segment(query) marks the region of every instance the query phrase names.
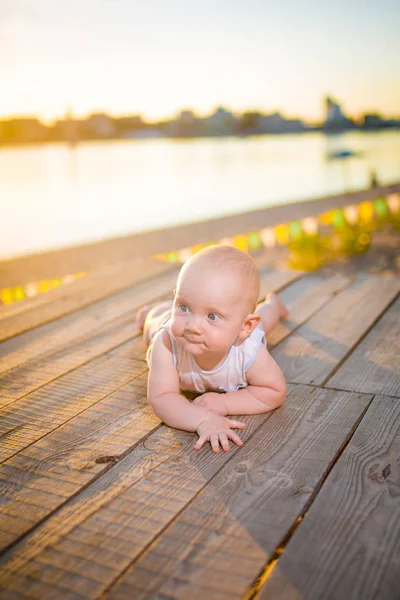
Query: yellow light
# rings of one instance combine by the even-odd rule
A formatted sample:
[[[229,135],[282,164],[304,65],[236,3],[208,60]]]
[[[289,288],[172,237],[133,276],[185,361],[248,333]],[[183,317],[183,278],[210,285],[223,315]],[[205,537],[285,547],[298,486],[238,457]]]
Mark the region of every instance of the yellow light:
[[[330,212],[321,213],[318,218],[319,222],[323,225],[328,225],[333,223],[334,213],[334,211],[328,211]]]
[[[274,232],[272,228],[265,228],[260,231],[260,233],[261,239],[264,246],[268,248],[273,247],[274,247],[276,243],[275,236]]]
[[[38,285],[38,291],[39,293],[43,293],[49,291],[51,288],[50,282],[46,280],[41,280]]]
[[[5,288],[0,291],[0,298],[3,304],[5,305],[9,305],[13,303],[13,298],[11,290],[7,288]]]
[[[14,288],[13,292],[14,300],[16,301],[20,301],[24,299],[25,299],[25,294],[24,289],[20,286],[18,286]]]
[[[360,203],[359,208],[359,212],[360,220],[364,223],[369,223],[373,220],[374,216],[374,210],[373,203],[371,202],[368,201]]]
[[[283,245],[287,244],[289,241],[289,226],[286,224],[282,224],[275,227],[275,235],[277,242]]]
[[[234,246],[238,249],[243,251],[244,252],[248,252],[248,236],[246,235],[241,234],[241,235],[234,236],[233,241]]]

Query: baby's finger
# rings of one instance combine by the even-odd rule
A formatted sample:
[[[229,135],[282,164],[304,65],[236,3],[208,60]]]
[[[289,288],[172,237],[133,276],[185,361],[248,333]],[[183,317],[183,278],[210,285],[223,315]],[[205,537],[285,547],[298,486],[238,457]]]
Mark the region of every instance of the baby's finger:
[[[219,440],[221,445],[224,450],[224,451],[228,452],[230,449],[230,447],[226,433],[221,432],[219,435]]]
[[[201,396],[199,396],[195,398],[192,402],[194,404],[200,404],[201,400]]]
[[[218,434],[212,434],[210,437],[210,443],[212,447],[213,451],[213,452],[218,453],[220,449],[219,441],[219,437]]]
[[[234,428],[241,429],[245,428],[246,424],[242,422],[234,420],[228,419],[229,425]]]
[[[195,445],[194,444],[194,449],[197,450],[199,450],[204,444],[207,440],[206,436],[200,436]]]
[[[243,446],[243,442],[240,438],[235,432],[231,430],[232,431],[227,432],[227,436],[234,442],[239,446]]]

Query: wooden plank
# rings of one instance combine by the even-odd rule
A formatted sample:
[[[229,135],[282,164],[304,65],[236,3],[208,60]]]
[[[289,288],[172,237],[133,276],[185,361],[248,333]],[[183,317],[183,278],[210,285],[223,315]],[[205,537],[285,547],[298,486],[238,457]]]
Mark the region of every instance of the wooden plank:
[[[363,392],[379,393],[400,398],[400,298],[398,298],[382,317],[379,321],[326,385],[330,387]]]
[[[142,362],[134,362],[124,358],[117,357],[102,357],[66,375],[9,406],[3,408],[1,412],[0,431],[1,446],[0,451],[0,462],[2,462],[62,425],[118,388],[142,374],[145,370]]]
[[[376,397],[350,442],[324,484],[311,508],[289,542],[260,595],[263,600],[315,599],[382,600],[398,600],[400,587],[400,504],[399,500],[400,472],[400,399]]]
[[[115,539],[115,527],[107,521],[110,538],[107,543],[93,527],[97,527],[92,519],[96,512],[102,522],[111,514],[107,507],[114,498],[117,503],[110,508],[113,513],[118,503],[127,501],[117,497],[136,484],[147,486],[149,482],[154,480],[153,471],[165,462],[164,473],[171,470],[170,460],[175,457],[173,464],[180,465],[180,472],[184,469],[189,459],[199,456],[193,450],[194,435],[183,431],[179,431],[163,426],[145,440],[139,443],[132,452],[96,481],[69,502],[31,533],[16,547],[11,548],[4,557],[0,569],[0,578],[7,589],[22,589],[25,585],[25,578],[32,583],[32,565],[44,563],[47,572],[52,571],[51,558],[52,552],[61,557],[59,566],[68,572],[68,565],[74,562],[74,573],[77,558],[83,568],[83,572],[91,578],[92,562],[100,565],[102,573],[113,570],[106,582],[103,577],[100,581],[101,589],[105,589],[119,574],[120,565],[114,560],[121,558],[128,565],[133,543],[134,549],[143,537],[139,526],[136,536],[129,542]],[[210,477],[222,467],[238,449],[232,448],[231,454],[211,455],[204,452],[202,462],[206,468],[204,475]],[[174,505],[176,511],[197,493],[193,476],[193,484],[181,493],[172,485],[168,495],[170,508]],[[145,506],[139,499],[136,508],[148,524],[153,523],[159,497],[150,495],[150,504]],[[242,436],[244,440],[249,439],[254,432],[269,416],[259,415],[255,417],[244,417],[248,425]],[[91,597],[100,591],[98,582],[91,581]],[[162,518],[171,518],[170,512],[163,510]],[[201,488],[205,483],[201,477],[197,482],[197,487]],[[126,517],[128,523],[131,518],[127,512]],[[45,582],[38,582],[46,589]],[[123,548],[124,554],[120,555]]]
[[[259,429],[250,440],[178,516],[129,568],[105,597],[114,599],[126,597],[143,598],[169,596],[175,598],[241,598],[261,569],[309,503],[336,457],[351,435],[370,401],[370,397],[294,386],[290,388],[288,402]],[[199,464],[195,470],[188,465],[183,473],[168,472],[169,480],[155,479],[146,487],[159,495],[159,509],[155,515],[159,518],[168,486],[168,481],[173,481],[180,491],[191,485],[191,478],[197,479],[204,473]],[[123,521],[127,526],[123,535],[132,539],[135,521],[142,531],[146,529],[138,517],[120,519],[114,515],[120,525]],[[128,502],[130,516],[134,511],[135,502]],[[144,488],[138,500],[144,501]]]
[[[291,382],[311,384],[323,384],[331,374],[378,318],[396,296],[400,288],[400,280],[361,275],[352,284],[326,305],[314,316],[274,349],[272,355],[282,369],[287,380]]]
[[[0,550],[10,544],[10,533],[14,542],[27,533],[44,518],[60,507],[84,487],[97,478],[130,451],[144,437],[159,426],[160,421],[153,413],[147,401],[146,394],[147,376],[141,376],[112,393],[58,428],[9,459],[0,466]],[[3,516],[6,523],[3,528]]]
[[[130,313],[133,317],[136,308],[145,303],[161,297],[173,288],[176,278],[176,271],[159,276],[150,282],[143,282],[90,306],[60,318],[56,322],[52,322],[3,342],[0,346],[0,372],[13,368],[30,360],[57,350],[72,340],[78,341],[88,334],[98,329],[104,324],[109,324],[114,320]]]
[[[86,487],[77,495],[71,498],[59,509],[4,554],[0,566],[0,581],[4,581],[6,574],[13,573],[22,574],[22,569],[31,559],[48,546],[57,544],[60,540],[65,543],[65,536],[80,524],[143,477],[162,462],[167,460],[173,455],[180,455],[193,445],[193,435],[183,431],[174,430],[168,427],[162,426],[149,436],[142,439],[135,448],[98,479]],[[246,434],[253,429],[246,429]],[[90,551],[85,554],[90,558]]]
[[[351,279],[340,274],[329,276],[322,274],[308,274],[299,280],[293,283],[282,291],[279,295],[281,299],[289,310],[289,318],[277,326],[268,336],[268,347],[272,348],[288,336],[342,290],[350,284]]]
[[[40,570],[64,569],[68,572],[71,557],[82,557],[83,569],[78,571],[80,576],[93,578],[93,568],[83,560],[94,561],[112,570],[110,579],[92,581],[93,591],[88,597],[98,597],[118,576],[174,518],[177,513],[181,514],[159,541],[151,546],[158,553],[163,540],[171,544],[169,551],[170,566],[178,569],[182,558],[188,573],[203,571],[196,579],[213,580],[211,597],[218,597],[219,585],[214,580],[212,567],[204,574],[206,553],[210,561],[214,550],[218,553],[222,571],[217,578],[227,582],[238,570],[241,586],[245,587],[257,574],[260,567],[309,500],[340,447],[350,435],[370,399],[364,396],[292,386],[286,406],[272,414],[246,417],[248,427],[242,434],[248,440],[243,449],[234,450],[229,454],[213,455],[210,450],[198,453],[192,451],[193,435],[180,432],[191,440],[182,453],[173,455],[101,508],[57,539],[57,533],[51,548],[48,542],[36,553],[36,542],[27,545],[25,551],[30,561],[20,553],[13,562],[10,557],[4,575],[11,590],[29,590],[33,572],[39,573],[37,579],[41,581]],[[123,592],[129,587],[128,597],[149,597],[129,586],[139,571],[139,586],[145,566],[140,559],[135,568],[128,571],[129,583],[124,577]],[[157,585],[166,578],[164,555],[157,575],[152,573]],[[191,577],[190,594],[199,592]],[[230,597],[240,597],[241,589],[239,585]],[[157,570],[158,556],[153,559],[151,571]],[[120,585],[110,595],[118,597]],[[54,531],[49,520],[46,531]],[[188,509],[180,511],[194,498]],[[276,514],[284,515],[280,520]]]
[[[68,421],[118,388],[137,377],[146,370],[143,363],[138,361],[130,361],[121,357],[100,357],[100,358],[64,376],[2,409],[0,425],[0,463]]]
[[[128,315],[98,329],[92,334],[79,341],[73,340],[53,353],[39,357],[4,373],[0,377],[0,409],[6,406],[59,378],[102,355],[122,342],[129,340],[138,335],[139,331],[134,323],[134,313],[129,313]]]
[[[318,214],[332,209],[373,199],[386,194],[400,191],[400,183],[327,197],[292,202],[287,204],[272,206],[239,214],[227,215],[214,219],[139,233],[123,237],[115,238],[55,251],[46,252],[0,262],[0,275],[1,287],[8,287],[42,279],[51,279],[64,274],[88,271],[113,265],[138,257],[144,257],[171,250],[175,250],[196,244],[209,242],[275,225]]]
[[[7,308],[6,312],[0,313],[0,341],[7,339],[28,330],[39,326],[112,295],[141,281],[148,281],[156,276],[172,270],[172,265],[150,259],[133,261],[127,265],[119,265],[109,269],[106,273],[102,272],[96,272],[72,283],[50,291],[37,297],[16,303]]]

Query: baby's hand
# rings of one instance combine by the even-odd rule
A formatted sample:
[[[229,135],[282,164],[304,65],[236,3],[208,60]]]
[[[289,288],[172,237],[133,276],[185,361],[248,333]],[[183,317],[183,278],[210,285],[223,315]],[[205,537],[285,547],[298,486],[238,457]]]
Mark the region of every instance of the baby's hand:
[[[221,394],[214,392],[207,392],[198,397],[193,400],[193,403],[201,406],[207,409],[216,414],[225,416],[228,414],[226,404],[224,398],[225,394]]]
[[[209,441],[213,451],[218,454],[221,445],[226,452],[230,450],[228,439],[229,438],[239,446],[243,445],[242,441],[236,433],[232,430],[233,428],[242,429],[246,426],[244,423],[239,421],[227,419],[228,418],[211,413],[203,420],[197,428],[197,431],[199,438],[194,447],[195,450],[199,450],[203,446],[205,442]]]

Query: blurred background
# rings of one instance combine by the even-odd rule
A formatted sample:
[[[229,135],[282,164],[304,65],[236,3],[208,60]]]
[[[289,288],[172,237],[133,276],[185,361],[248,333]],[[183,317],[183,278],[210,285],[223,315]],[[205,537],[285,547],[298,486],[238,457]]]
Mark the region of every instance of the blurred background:
[[[0,260],[181,224],[400,181],[400,4],[395,0],[368,1],[266,0],[204,0],[200,1],[163,0],[0,0]]]

